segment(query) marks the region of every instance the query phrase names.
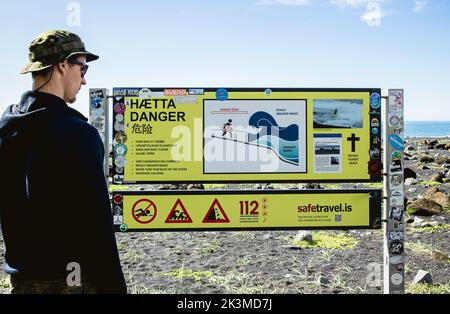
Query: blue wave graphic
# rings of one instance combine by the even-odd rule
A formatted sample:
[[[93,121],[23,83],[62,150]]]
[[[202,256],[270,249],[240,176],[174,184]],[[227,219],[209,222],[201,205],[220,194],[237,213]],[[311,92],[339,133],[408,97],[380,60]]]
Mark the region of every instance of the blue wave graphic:
[[[299,126],[296,124],[292,124],[286,127],[280,127],[274,117],[266,112],[259,111],[252,115],[249,120],[249,125],[262,130],[256,134],[248,134],[248,142],[254,143],[274,149],[282,160],[283,159],[292,163],[299,164]]]

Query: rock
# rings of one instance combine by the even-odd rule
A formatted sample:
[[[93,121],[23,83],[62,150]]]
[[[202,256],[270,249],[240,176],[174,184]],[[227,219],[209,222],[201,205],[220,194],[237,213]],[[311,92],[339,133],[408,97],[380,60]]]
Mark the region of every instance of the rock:
[[[331,283],[331,281],[327,278],[325,276],[321,275],[318,279],[318,282],[322,285],[327,285]]]
[[[450,162],[450,160],[445,156],[440,156],[436,157],[436,158],[434,162],[438,164],[444,164]]]
[[[407,178],[404,183],[406,184],[404,185],[415,185],[417,184],[417,180],[413,178]]]
[[[434,201],[429,199],[419,199],[412,202],[408,204],[407,208],[407,212],[411,215],[420,216],[433,216],[433,215],[442,213],[442,206]]]
[[[415,149],[415,147],[411,145],[409,145],[405,147],[405,150],[408,151],[414,151]]]
[[[428,189],[427,189],[424,195],[424,198],[433,200],[442,206],[443,208],[450,207],[450,196],[440,190],[436,187],[432,187]]]
[[[427,163],[431,163],[435,161],[435,159],[434,158],[427,155],[422,155],[420,159],[420,162]]]
[[[163,185],[159,187],[159,190],[179,190],[186,189],[182,186],[184,185],[178,184],[165,184],[167,185]]]
[[[433,147],[438,144],[438,140],[433,140],[427,143],[429,144],[426,145],[430,146],[434,146]]]
[[[323,189],[320,185],[319,183],[308,183],[304,185],[302,189]]]
[[[413,224],[412,222],[412,227],[418,228],[422,227],[422,225],[424,221],[425,220],[418,217],[414,217]]]
[[[420,140],[419,143],[421,145],[428,145],[428,140]]]
[[[435,155],[433,156],[435,159],[439,157],[441,155],[439,153],[435,153],[437,154],[433,154]]]
[[[417,177],[417,175],[415,171],[409,168],[405,168],[404,171],[404,177],[405,179],[409,178],[413,178],[416,179]]]
[[[434,146],[434,149],[443,149],[441,150],[445,149],[446,145],[447,144],[438,144]]]
[[[435,182],[443,183],[443,179],[445,178],[445,175],[441,173],[436,173],[438,174],[433,175],[431,179],[429,180]]]
[[[299,231],[295,237],[294,240],[297,241],[305,241],[311,244],[313,243],[313,236],[311,232],[307,231]]]
[[[406,191],[413,194],[417,193],[418,189],[417,191],[417,188],[411,188]],[[415,179],[409,178],[410,179],[414,180]],[[411,185],[413,185],[412,183]]]
[[[264,238],[262,239],[266,241],[273,238],[273,235],[269,234],[265,234],[265,236],[264,234],[262,238]]]
[[[445,145],[444,149],[449,150],[450,148],[450,143],[449,143],[445,144]]]
[[[424,283],[428,284],[432,284],[433,282],[433,280],[431,274],[428,272],[423,270],[419,270],[415,277],[413,281],[413,284]]]
[[[442,163],[442,168],[449,169],[450,169],[450,164],[448,163],[444,163],[443,165]]]
[[[429,170],[430,168],[425,165],[421,164],[422,165],[418,165],[417,168],[417,169],[422,170]]]
[[[203,190],[205,189],[203,184],[191,184],[187,185],[187,190]]]
[[[450,262],[450,256],[440,251],[436,250],[435,249],[432,253],[432,257],[434,260],[446,262]]]

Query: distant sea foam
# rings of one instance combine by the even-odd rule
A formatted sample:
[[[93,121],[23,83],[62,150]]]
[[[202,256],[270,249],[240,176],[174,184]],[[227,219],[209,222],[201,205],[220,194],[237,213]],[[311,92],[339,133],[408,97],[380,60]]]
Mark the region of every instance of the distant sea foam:
[[[405,121],[405,136],[408,137],[450,137],[450,121]]]

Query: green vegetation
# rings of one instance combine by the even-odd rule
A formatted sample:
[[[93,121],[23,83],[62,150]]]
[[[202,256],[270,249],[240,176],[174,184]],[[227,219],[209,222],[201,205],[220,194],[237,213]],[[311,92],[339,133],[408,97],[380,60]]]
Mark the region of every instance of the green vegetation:
[[[358,244],[358,240],[353,237],[343,233],[332,234],[322,231],[319,232],[313,233],[313,242],[311,243],[304,241],[291,240],[291,244],[298,247],[306,249],[311,248],[321,248],[335,250],[344,250],[353,249]]]
[[[131,251],[129,251],[124,255],[124,259],[130,263],[131,264],[136,264],[142,261],[142,260],[144,256],[143,254]]]
[[[155,275],[165,276],[172,277],[179,279],[182,281],[185,279],[192,278],[196,281],[198,282],[199,281],[203,278],[210,278],[214,274],[210,271],[194,271],[190,269],[180,268],[182,269],[176,269],[169,272],[163,273],[156,273]]]
[[[224,189],[226,188],[226,184],[204,184],[204,186],[205,190],[220,189]]]
[[[236,294],[257,294],[268,293],[260,285],[254,284],[252,276],[250,274],[241,272],[234,271],[222,276],[213,276],[209,278],[209,282],[220,286],[224,287],[228,292]]]
[[[435,181],[421,181],[417,183],[421,185],[432,186],[440,186],[444,183],[437,182]]]
[[[419,255],[423,255],[431,257],[433,252],[433,248],[431,245],[422,243],[420,241],[415,243],[413,242],[406,242],[405,244],[405,248]]]
[[[121,251],[126,251],[129,247],[127,242],[120,242],[117,246],[118,250]]]
[[[10,287],[10,285],[9,276],[6,276],[0,275],[0,289],[9,289]]]
[[[206,255],[214,253],[220,249],[221,249],[221,245],[219,241],[215,240],[212,241],[207,243],[207,245],[205,245],[200,248],[200,252],[202,255]]]
[[[421,284],[410,285],[406,287],[406,292],[412,294],[450,294],[450,284],[439,284],[431,285],[425,284],[419,283]]]
[[[447,230],[450,230],[450,226],[449,224],[446,224],[438,226],[423,227],[419,227],[411,229],[412,232],[427,233],[441,233]]]

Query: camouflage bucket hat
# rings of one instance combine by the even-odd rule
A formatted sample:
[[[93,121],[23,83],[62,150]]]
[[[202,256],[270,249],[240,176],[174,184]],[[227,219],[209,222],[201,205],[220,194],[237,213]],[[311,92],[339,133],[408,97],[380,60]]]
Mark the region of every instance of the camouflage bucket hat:
[[[29,62],[27,66],[21,70],[21,74],[40,71],[48,68],[66,59],[76,55],[85,55],[87,62],[96,60],[100,57],[87,51],[84,44],[79,36],[71,32],[60,30],[53,30],[41,34],[35,39],[31,43],[29,47]]]

